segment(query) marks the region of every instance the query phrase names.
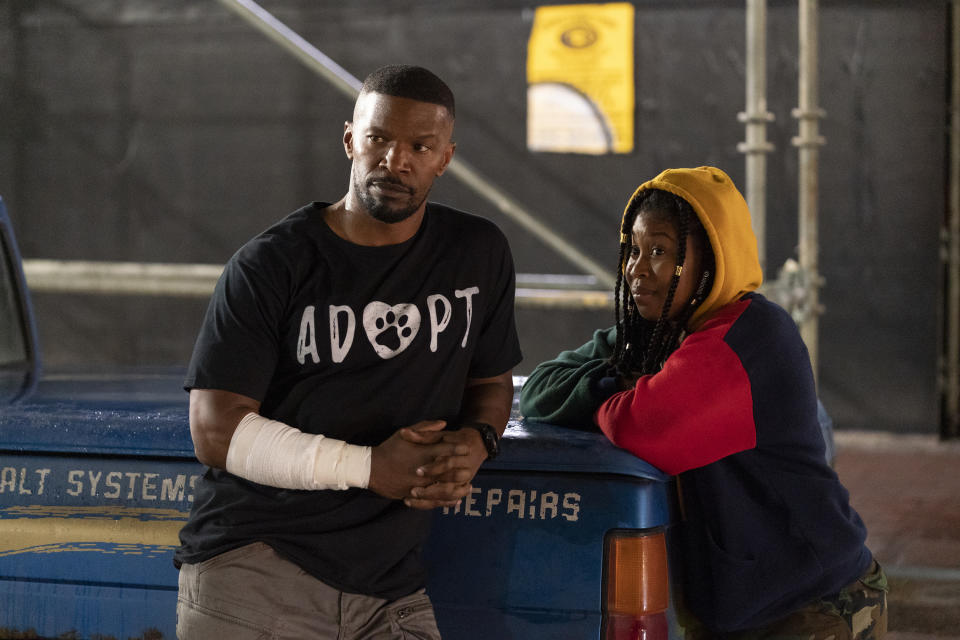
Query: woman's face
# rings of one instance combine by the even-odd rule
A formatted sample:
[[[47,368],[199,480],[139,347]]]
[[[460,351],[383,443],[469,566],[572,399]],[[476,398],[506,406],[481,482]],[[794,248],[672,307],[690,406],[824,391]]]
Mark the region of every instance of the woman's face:
[[[638,311],[645,320],[656,321],[660,317],[677,263],[679,234],[676,228],[661,215],[641,210],[636,216],[632,229],[632,244],[625,270],[625,277]],[[700,242],[693,234],[687,234],[685,260],[677,288],[667,317],[672,320],[692,298],[702,272]]]

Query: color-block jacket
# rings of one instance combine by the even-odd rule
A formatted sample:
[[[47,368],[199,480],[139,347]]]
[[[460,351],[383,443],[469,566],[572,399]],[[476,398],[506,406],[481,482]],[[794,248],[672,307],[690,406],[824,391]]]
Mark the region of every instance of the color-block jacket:
[[[716,631],[744,630],[769,623],[817,599],[835,593],[865,572],[873,557],[864,544],[867,529],[849,504],[847,492],[825,460],[825,445],[817,417],[817,398],[807,350],[790,315],[754,291],[762,279],[747,206],[729,178],[716,168],[669,170],[637,189],[657,188],[675,192],[690,203],[705,227],[716,257],[715,286],[691,320],[692,330],[657,374],[641,377],[631,390],[617,391],[607,361],[615,343],[615,328],[595,332],[593,341],[536,367],[521,394],[521,412],[529,419],[579,426],[596,423],[612,442],[678,478],[683,519],[679,534],[683,563],[683,591],[687,606],[706,626]]]

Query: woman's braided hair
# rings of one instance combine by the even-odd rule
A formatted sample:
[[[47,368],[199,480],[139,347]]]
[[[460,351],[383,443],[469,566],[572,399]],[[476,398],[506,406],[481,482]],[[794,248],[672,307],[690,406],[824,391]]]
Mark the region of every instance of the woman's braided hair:
[[[705,231],[696,214],[688,202],[675,194],[659,189],[647,189],[632,200],[623,219],[617,280],[615,290],[615,312],[617,327],[617,340],[611,362],[617,374],[626,377],[658,373],[669,355],[675,350],[691,316],[712,286],[713,253]],[[668,317],[680,277],[676,268],[660,316],[655,322],[644,319],[637,310],[625,278],[625,270],[632,246],[632,230],[635,219],[640,212],[653,215],[675,227],[678,239],[677,267],[683,266],[686,256],[686,239],[692,232],[702,239],[697,245],[701,247],[704,272],[693,299],[672,321]]]

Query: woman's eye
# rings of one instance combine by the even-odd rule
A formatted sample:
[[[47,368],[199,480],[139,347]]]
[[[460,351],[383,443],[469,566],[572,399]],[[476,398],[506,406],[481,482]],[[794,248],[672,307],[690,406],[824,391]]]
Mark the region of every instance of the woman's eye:
[[[665,250],[661,247],[653,247],[651,250],[651,255],[654,256],[661,256],[665,254]]]

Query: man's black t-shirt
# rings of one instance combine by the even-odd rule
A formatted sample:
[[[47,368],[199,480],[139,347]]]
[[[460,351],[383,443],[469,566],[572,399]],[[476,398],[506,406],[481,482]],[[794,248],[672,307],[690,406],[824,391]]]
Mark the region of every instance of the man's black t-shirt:
[[[339,237],[322,220],[323,202],[301,208],[245,245],[228,263],[213,296],[191,360],[185,387],[226,390],[261,401],[261,414],[297,428],[360,445],[377,445],[400,428],[428,418],[457,421],[466,378],[491,377],[511,369],[521,358],[514,320],[514,271],[507,240],[489,220],[429,203],[420,230],[405,243],[379,247],[358,246]],[[291,491],[251,483],[222,470],[209,468],[197,487],[191,517],[181,533],[176,562],[196,563],[255,540],[264,541],[316,577],[341,590],[394,599],[424,586],[420,552],[430,526],[431,512],[414,510],[360,488],[343,491]]]

